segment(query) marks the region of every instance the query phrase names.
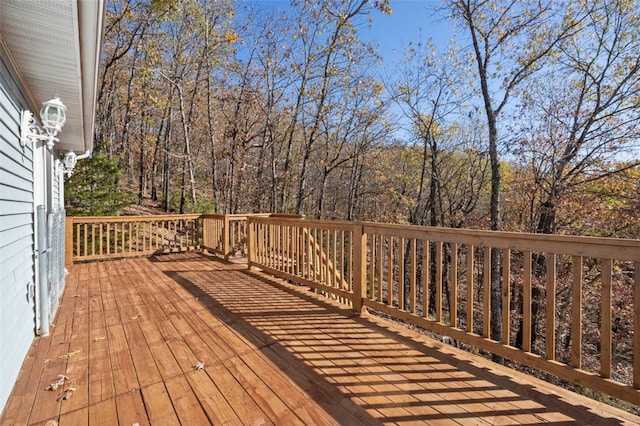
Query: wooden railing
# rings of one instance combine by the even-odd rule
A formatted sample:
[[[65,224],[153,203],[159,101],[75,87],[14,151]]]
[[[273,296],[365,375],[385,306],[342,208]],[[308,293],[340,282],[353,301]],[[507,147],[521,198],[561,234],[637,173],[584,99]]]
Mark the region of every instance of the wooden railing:
[[[368,223],[307,221],[278,218],[249,218],[248,264],[283,278],[299,282],[349,304],[357,311],[368,308],[438,334],[457,344],[476,348],[636,404],[640,404],[640,333],[633,333],[640,325],[640,240],[628,240],[405,226]],[[499,256],[502,265],[500,273],[501,293],[500,336],[491,336],[491,256]]]
[[[228,215],[209,214],[203,216],[203,248],[207,250],[220,255],[227,259],[233,254],[237,253],[246,256],[246,222],[248,215],[238,215],[240,214]],[[269,216],[267,214],[260,216]]]
[[[193,250],[199,247],[201,243],[201,215],[163,215],[159,216],[81,217],[67,217],[66,222],[65,253],[65,265],[70,265],[76,261],[85,261],[148,255],[161,252],[172,252]]]
[[[353,237],[353,222],[333,222],[311,221],[282,218],[250,218],[249,223],[253,225],[248,230],[253,233],[249,240],[249,254],[248,261],[250,267],[257,266],[269,273],[304,284],[349,302],[353,299],[353,264],[354,248],[352,243]]]
[[[234,255],[242,257],[247,257],[247,219],[250,217],[261,217],[302,218],[298,215],[257,213],[255,214],[208,214],[202,215],[202,220],[203,236],[202,247],[207,250],[222,256],[227,260]]]
[[[67,217],[66,222],[65,263],[67,267],[77,261],[90,261],[201,249],[207,250],[220,255],[227,259],[232,255],[247,256],[247,233],[246,226],[248,217],[268,217],[301,218],[297,215],[277,215],[266,214],[198,215],[172,215],[100,217]]]

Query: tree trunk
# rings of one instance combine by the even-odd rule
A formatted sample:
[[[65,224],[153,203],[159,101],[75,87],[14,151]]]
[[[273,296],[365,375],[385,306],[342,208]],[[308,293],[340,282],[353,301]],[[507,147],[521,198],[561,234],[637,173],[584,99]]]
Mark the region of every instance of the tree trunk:
[[[166,107],[163,112],[164,116],[160,121],[158,131],[156,135],[156,141],[155,145],[152,165],[151,178],[151,201],[157,202],[158,198],[157,189],[157,182],[158,166],[160,159],[160,155],[162,143],[162,137],[165,126],[168,120],[168,112],[170,108]]]
[[[189,176],[189,181],[191,192],[191,200],[193,205],[196,205],[196,189],[192,157],[190,143],[190,132],[184,104],[184,98],[182,88],[176,85],[178,91],[180,108],[181,118],[185,147],[184,151],[186,166]],[[183,176],[182,186],[183,184],[182,192],[184,192],[185,181]],[[183,213],[182,206],[183,202],[181,202],[181,213]]]
[[[185,149],[185,157],[183,158],[182,165],[181,179],[180,194],[179,213],[184,215],[185,209],[185,205],[186,183],[186,170],[187,166],[186,153],[186,146]]]
[[[168,119],[167,124],[167,132],[165,133],[164,144],[164,151],[163,174],[163,192],[164,206],[165,213],[170,213],[171,209],[170,202],[170,179],[171,181],[170,166],[171,159],[170,157],[171,145],[170,143],[172,135],[171,121],[172,117],[172,109],[173,108],[169,107]]]
[[[359,159],[361,157],[357,156],[354,159],[350,172],[349,187],[348,201],[347,208],[347,220],[350,221],[355,220],[355,211],[357,203],[358,198],[358,190],[360,186],[362,178],[362,173],[363,169],[361,163]]]
[[[145,166],[144,168],[145,162],[145,156],[144,143],[141,142],[139,152],[139,174],[138,197],[138,204],[141,205],[143,204],[144,192],[144,186]]]
[[[316,219],[323,219],[323,213],[325,199],[326,189],[328,179],[329,171],[326,166],[323,168],[321,181],[320,186],[320,192],[318,196],[316,210]]]

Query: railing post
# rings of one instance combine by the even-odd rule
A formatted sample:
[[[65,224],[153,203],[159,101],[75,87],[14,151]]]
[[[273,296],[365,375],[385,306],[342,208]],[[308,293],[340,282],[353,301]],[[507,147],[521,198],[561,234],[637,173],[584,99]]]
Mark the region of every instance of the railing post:
[[[201,225],[202,229],[201,236],[201,246],[204,253],[208,252],[207,248],[208,246],[208,231],[207,221],[208,219],[206,214],[201,215]]]
[[[247,248],[248,268],[251,272],[252,268],[252,264],[255,260],[255,255],[256,243],[255,239],[256,237],[256,233],[253,224],[253,220],[251,217],[247,217],[246,223],[247,241]]]
[[[65,220],[65,267],[68,268],[72,266],[74,262],[73,259],[73,217],[66,217]]]
[[[358,313],[362,313],[364,309],[363,300],[365,296],[366,286],[366,250],[367,236],[363,229],[363,224],[359,223],[355,223],[353,230],[353,242],[354,258],[353,281],[353,301],[352,299],[353,310]]]
[[[223,235],[223,255],[225,260],[229,260],[230,250],[230,228],[229,230],[230,221],[229,216],[225,214],[224,216]]]

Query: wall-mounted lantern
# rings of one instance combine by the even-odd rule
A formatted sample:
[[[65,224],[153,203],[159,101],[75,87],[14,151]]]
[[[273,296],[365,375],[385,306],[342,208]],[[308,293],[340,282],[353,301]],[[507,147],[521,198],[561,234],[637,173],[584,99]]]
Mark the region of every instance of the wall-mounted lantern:
[[[22,112],[21,123],[21,135],[20,142],[23,147],[28,143],[34,143],[39,140],[45,141],[49,150],[53,149],[54,143],[59,140],[55,136],[60,132],[66,121],[66,106],[62,103],[56,94],[52,99],[44,102],[40,112],[40,117],[42,124],[42,130],[36,123],[33,113],[27,109]]]
[[[69,177],[73,174],[73,171],[76,165],[78,160],[87,158],[91,156],[91,150],[79,155],[72,151],[64,153],[61,161],[58,162],[61,164],[63,169],[62,171]]]
[[[73,151],[65,153],[62,161],[63,165],[63,170],[65,174],[69,177],[73,174],[73,170],[77,162],[78,157]]]

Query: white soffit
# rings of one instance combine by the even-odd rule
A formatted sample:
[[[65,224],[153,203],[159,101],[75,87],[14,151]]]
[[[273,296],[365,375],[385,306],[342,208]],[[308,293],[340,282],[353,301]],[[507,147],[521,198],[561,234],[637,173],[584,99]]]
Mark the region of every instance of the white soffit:
[[[102,38],[104,0],[0,0],[0,37],[12,60],[26,89],[36,117],[42,103],[56,93],[67,107],[67,122],[58,137],[61,141],[57,145],[58,151],[75,151],[79,153],[92,150],[98,63]]]

